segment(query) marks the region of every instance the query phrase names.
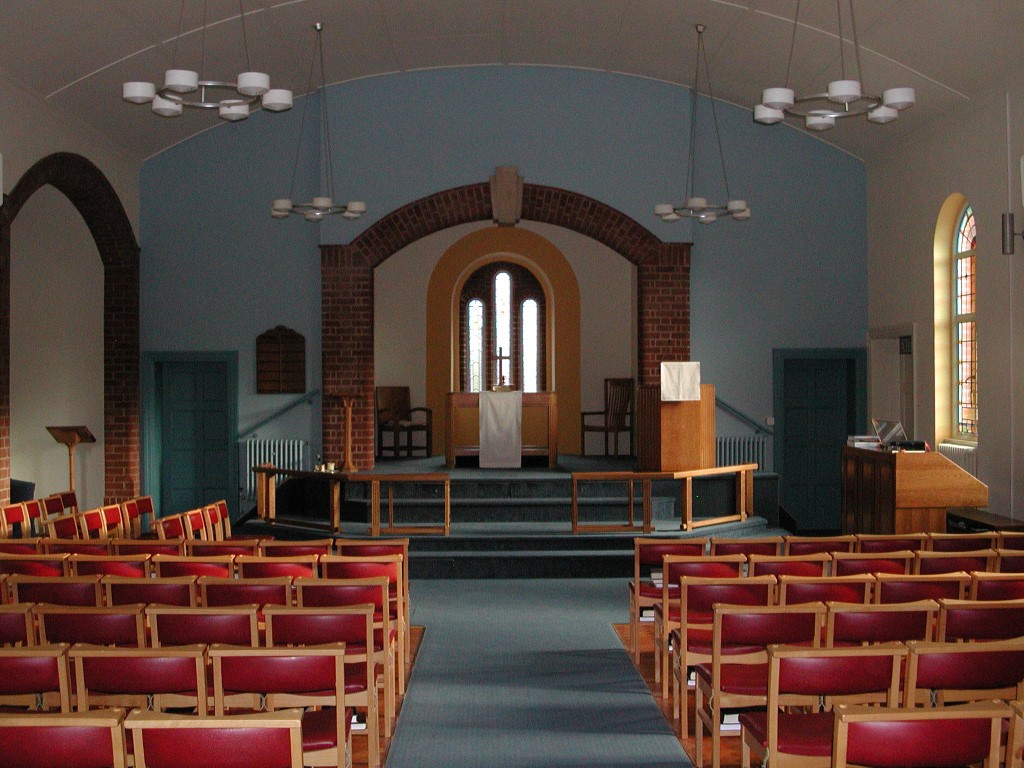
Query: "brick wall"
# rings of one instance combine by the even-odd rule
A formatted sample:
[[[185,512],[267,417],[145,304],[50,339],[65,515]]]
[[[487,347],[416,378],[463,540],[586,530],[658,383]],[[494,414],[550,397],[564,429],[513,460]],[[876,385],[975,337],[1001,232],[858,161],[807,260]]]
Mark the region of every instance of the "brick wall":
[[[344,446],[344,412],[341,397],[344,393],[356,395],[359,403],[353,414],[353,460],[360,469],[371,468],[374,462],[373,405],[373,268],[410,243],[435,232],[461,224],[492,219],[489,182],[484,182],[437,193],[413,202],[384,217],[349,244],[321,246],[322,283],[323,415],[324,461],[342,461]],[[641,383],[656,383],[661,360],[689,360],[689,244],[665,244],[632,218],[592,198],[556,188],[524,184],[522,219],[560,226],[591,237],[621,254],[638,267],[638,337]]]

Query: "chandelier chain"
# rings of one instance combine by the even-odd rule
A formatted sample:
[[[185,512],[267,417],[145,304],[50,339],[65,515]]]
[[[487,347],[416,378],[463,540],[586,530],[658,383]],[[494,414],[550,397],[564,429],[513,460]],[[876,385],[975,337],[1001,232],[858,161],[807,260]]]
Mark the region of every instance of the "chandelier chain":
[[[723,176],[727,200],[731,199],[728,179],[723,147],[721,139],[715,99],[706,50],[703,40],[703,29],[698,35],[698,41],[699,55],[703,58],[710,100],[713,122],[718,150]]]
[[[246,17],[241,0],[239,0],[239,14],[242,30],[243,47],[246,69],[246,71],[252,71],[252,69],[247,37]]]
[[[801,4],[801,0],[796,0],[796,9],[791,36],[791,41],[784,84],[787,88],[791,87],[791,73],[795,49],[795,43]]]

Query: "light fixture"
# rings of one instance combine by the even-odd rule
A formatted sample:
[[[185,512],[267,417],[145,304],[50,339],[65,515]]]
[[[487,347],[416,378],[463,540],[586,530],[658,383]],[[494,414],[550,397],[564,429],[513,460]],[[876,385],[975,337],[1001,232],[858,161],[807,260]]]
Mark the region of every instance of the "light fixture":
[[[235,81],[207,79],[205,75],[207,16],[207,1],[203,0],[203,14],[201,32],[201,59],[199,71],[178,68],[178,43],[182,35],[185,1],[182,0],[179,10],[179,24],[172,57],[172,68],[166,71],[163,86],[159,88],[152,82],[136,81],[124,82],[122,93],[123,99],[134,104],[151,103],[152,112],[164,117],[176,117],[182,114],[185,107],[203,109],[217,109],[220,117],[228,121],[238,121],[248,117],[252,106],[259,101],[265,110],[278,112],[292,108],[291,90],[271,88],[269,75],[253,70],[249,58],[245,13],[239,0],[239,14],[242,30],[242,41],[245,57],[246,71],[239,73]]]
[[[863,89],[860,51],[853,11],[853,0],[847,0],[858,79],[847,79],[843,32],[843,18],[841,0],[836,0],[841,68],[841,79],[830,82],[826,91],[798,97],[790,86],[790,81],[800,10],[800,0],[797,1],[784,87],[771,87],[763,90],[761,103],[754,107],[754,121],[764,124],[776,124],[788,116],[803,118],[807,129],[817,131],[827,130],[835,126],[837,119],[866,115],[868,121],[879,124],[889,123],[897,119],[900,111],[913,105],[916,98],[914,88],[898,87],[887,89],[879,96],[866,94]]]
[[[750,218],[751,212],[745,201],[732,199],[730,193],[717,117],[717,112],[705,47],[703,41],[703,34],[706,28],[704,24],[696,24],[695,28],[697,32],[697,59],[691,98],[689,153],[686,183],[686,202],[681,208],[665,203],[657,204],[654,209],[655,215],[665,222],[673,222],[685,218],[697,219],[700,223],[711,224],[721,217],[745,220]],[[707,80],[710,105],[728,202],[724,204],[709,203],[706,198],[695,196],[693,190],[695,155],[699,75],[702,61]]]
[[[351,201],[345,205],[334,204],[334,177],[330,135],[329,114],[326,97],[326,80],[322,39],[323,24],[318,22],[313,27],[316,32],[316,39],[307,82],[307,96],[304,100],[292,177],[288,198],[274,199],[271,211],[272,218],[285,219],[291,214],[301,215],[308,221],[315,223],[330,215],[340,214],[347,219],[358,219],[366,210],[366,203],[359,201]],[[312,96],[312,85],[318,63],[321,84],[317,87],[320,113],[321,183],[326,185],[326,195],[314,196],[309,203],[293,203],[292,198],[294,192],[296,172],[300,156],[309,101]]]

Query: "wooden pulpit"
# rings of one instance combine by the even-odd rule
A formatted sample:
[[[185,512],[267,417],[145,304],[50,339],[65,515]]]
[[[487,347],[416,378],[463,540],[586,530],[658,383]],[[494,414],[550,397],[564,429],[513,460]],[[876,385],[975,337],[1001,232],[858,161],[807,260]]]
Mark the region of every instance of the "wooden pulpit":
[[[667,402],[661,400],[661,386],[656,385],[640,385],[637,402],[638,470],[674,472],[712,468],[716,466],[715,389],[713,384],[700,384],[700,400]]]

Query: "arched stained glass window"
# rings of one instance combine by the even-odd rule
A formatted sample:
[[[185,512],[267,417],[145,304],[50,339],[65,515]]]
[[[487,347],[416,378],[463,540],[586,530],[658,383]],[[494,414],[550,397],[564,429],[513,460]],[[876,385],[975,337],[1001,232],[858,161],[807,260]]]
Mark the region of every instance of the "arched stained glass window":
[[[957,226],[952,263],[953,299],[952,315],[953,321],[953,423],[956,436],[963,439],[976,440],[978,411],[976,291],[975,253],[976,243],[976,219],[969,204],[964,210]]]
[[[522,356],[523,366],[522,388],[524,392],[539,392],[539,361],[538,356],[539,350],[538,341],[540,333],[538,325],[538,302],[534,299],[528,299],[522,303]]]
[[[469,391],[479,391],[483,390],[484,374],[484,303],[477,298],[469,302],[467,312],[468,346],[468,357],[467,362]]]

